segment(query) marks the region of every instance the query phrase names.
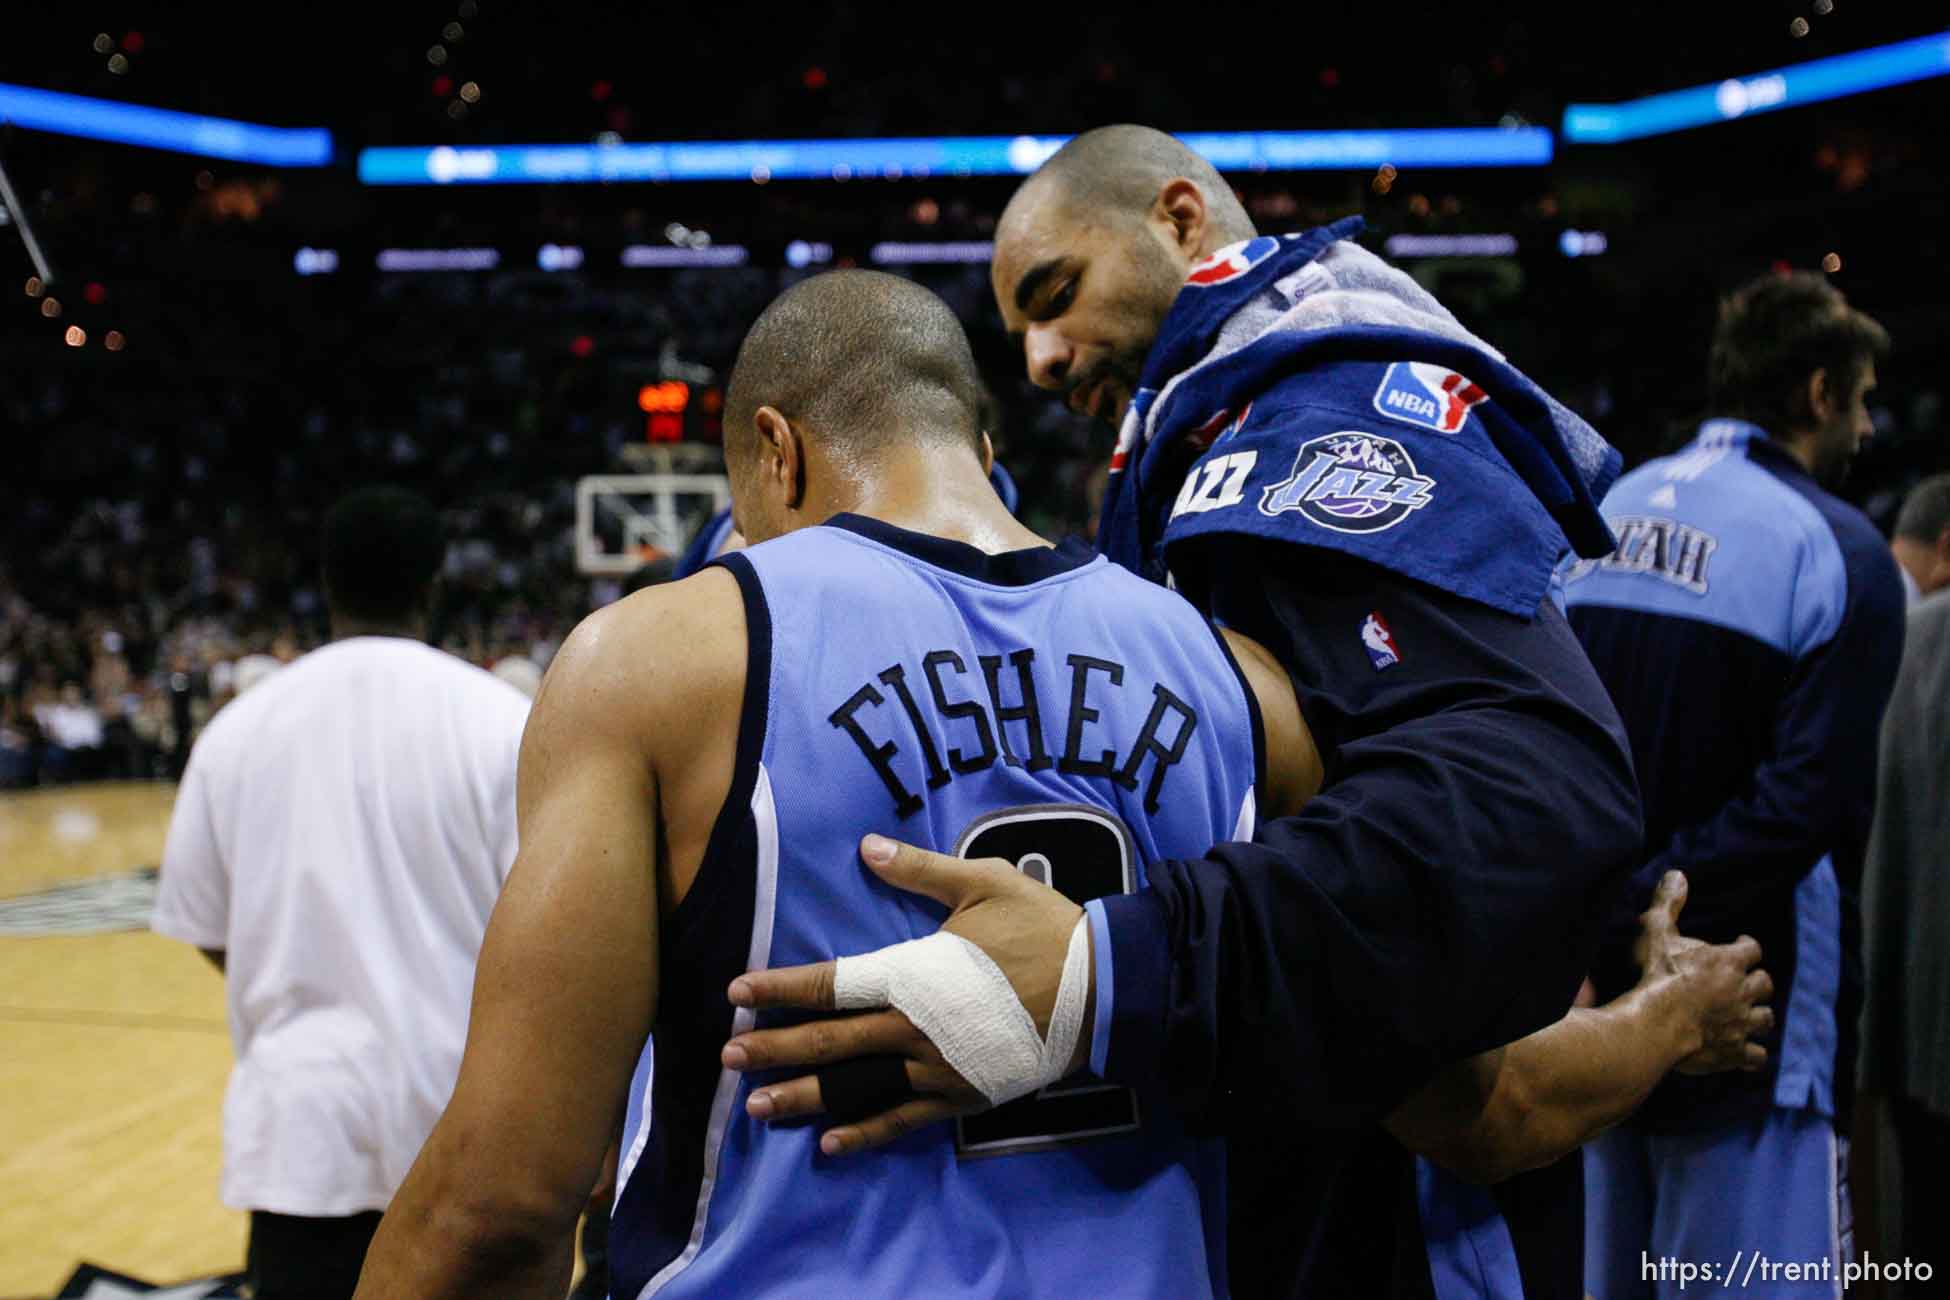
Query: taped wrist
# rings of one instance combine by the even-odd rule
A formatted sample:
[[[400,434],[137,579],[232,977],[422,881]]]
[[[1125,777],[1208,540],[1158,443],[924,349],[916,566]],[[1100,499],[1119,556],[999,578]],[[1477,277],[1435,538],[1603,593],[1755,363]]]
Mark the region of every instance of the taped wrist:
[[[843,1011],[891,1007],[902,1012],[941,1053],[946,1062],[994,1106],[1035,1091],[1065,1076],[1079,1039],[1090,986],[1091,966],[1087,919],[1080,919],[1072,931],[1047,1040],[1037,1033],[1032,1018],[999,967],[976,944],[945,931],[856,957],[842,957],[835,962],[834,1005]]]

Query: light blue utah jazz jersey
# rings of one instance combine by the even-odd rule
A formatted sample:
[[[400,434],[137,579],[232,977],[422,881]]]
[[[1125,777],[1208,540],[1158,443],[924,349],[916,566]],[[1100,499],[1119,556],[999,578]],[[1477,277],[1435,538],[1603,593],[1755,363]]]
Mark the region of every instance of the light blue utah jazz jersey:
[[[749,664],[736,774],[695,883],[660,934],[661,983],[654,1070],[646,1050],[629,1105],[611,1239],[613,1295],[634,1296],[1201,1296],[1224,1292],[1223,1155],[1218,1143],[1188,1139],[1162,1102],[1080,1077],[958,1124],[936,1125],[868,1157],[831,1159],[818,1152],[819,1125],[765,1126],[744,1113],[753,1080],[719,1068],[722,1043],[755,1021],[725,1002],[725,985],[743,970],[814,962],[928,935],[945,917],[939,904],[886,887],[859,862],[857,840],[871,830],[963,856],[1003,856],[1078,900],[1143,888],[1148,862],[1192,855],[1251,831],[1261,727],[1236,666],[1210,626],[1182,599],[1076,547],[989,554],[853,515],[719,560],[740,581],[749,631]]]
[[[1831,1271],[1806,1290],[1775,1277],[1758,1290],[1772,1296],[1835,1294],[1851,1240],[1845,1173],[1862,993],[1858,891],[1873,812],[1880,723],[1901,660],[1902,591],[1887,544],[1867,516],[1822,488],[1788,448],[1751,423],[1715,418],[1678,454],[1654,460],[1618,481],[1603,506],[1618,545],[1611,555],[1566,570],[1568,617],[1626,724],[1643,797],[1646,858],[1616,902],[1591,977],[1603,1001],[1637,981],[1633,917],[1668,868],[1683,869],[1689,886],[1682,924],[1687,935],[1713,943],[1756,937],[1775,990],[1764,1068],[1706,1076],[1669,1075],[1633,1116],[1586,1147],[1586,1291],[1602,1300],[1649,1295],[1644,1260],[1710,1260],[1729,1243],[1754,1258],[1822,1262]]]

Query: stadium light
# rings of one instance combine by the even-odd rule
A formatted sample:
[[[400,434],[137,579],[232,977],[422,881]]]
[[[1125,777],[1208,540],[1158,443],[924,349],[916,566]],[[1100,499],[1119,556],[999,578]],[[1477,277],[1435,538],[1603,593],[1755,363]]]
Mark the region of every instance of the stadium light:
[[[1457,257],[1513,257],[1519,252],[1519,244],[1515,234],[1435,234],[1429,235],[1399,234],[1388,237],[1384,245],[1385,253],[1394,258]]]
[[[1950,36],[1941,33],[1723,81],[1613,104],[1568,104],[1562,122],[1562,136],[1569,143],[1612,144],[1856,94],[1950,73]]]
[[[1559,237],[1559,250],[1567,257],[1593,256],[1605,253],[1608,248],[1608,237],[1602,232],[1565,229]]]
[[[1066,141],[1065,135],[995,136],[465,147],[380,147],[359,152],[358,175],[368,185],[571,183],[907,178],[1028,174]],[[1186,144],[1226,171],[1371,170],[1380,165],[1452,168],[1542,166],[1552,160],[1554,140],[1547,128],[1523,126],[1380,131],[1320,131],[1197,133],[1182,137]]]
[[[498,267],[501,259],[499,250],[490,248],[414,249],[392,248],[379,251],[375,259],[376,268],[383,272],[457,271],[488,271]]]
[[[794,269],[802,269],[811,265],[831,263],[833,252],[830,243],[799,240],[794,240],[786,245],[785,258],[788,266]]]
[[[910,265],[952,263],[986,263],[992,260],[994,243],[984,241],[903,242],[888,241],[874,244],[867,255],[873,265]]]
[[[339,257],[337,251],[332,249],[316,249],[305,247],[299,249],[294,256],[294,269],[298,275],[303,276],[334,273],[339,268]]]
[[[270,166],[317,167],[329,165],[334,158],[331,134],[327,129],[273,127],[0,83],[0,122],[55,134],[134,145]]]
[[[745,265],[749,258],[749,251],[743,245],[710,245],[703,247],[678,247],[640,244],[626,246],[621,250],[620,265],[629,269],[689,267],[728,267]]]

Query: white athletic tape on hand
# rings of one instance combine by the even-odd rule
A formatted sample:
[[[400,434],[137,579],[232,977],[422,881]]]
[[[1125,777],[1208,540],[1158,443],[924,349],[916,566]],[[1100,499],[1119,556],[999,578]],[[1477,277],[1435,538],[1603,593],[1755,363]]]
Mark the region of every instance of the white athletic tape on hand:
[[[1047,1042],[1037,1034],[1033,1020],[999,967],[977,945],[945,931],[856,957],[840,957],[835,964],[834,995],[836,1009],[859,1010],[891,1007],[904,1013],[941,1053],[946,1062],[994,1106],[1033,1092],[1065,1076],[1079,1037],[1090,984],[1090,951],[1086,919],[1080,919],[1071,936]]]

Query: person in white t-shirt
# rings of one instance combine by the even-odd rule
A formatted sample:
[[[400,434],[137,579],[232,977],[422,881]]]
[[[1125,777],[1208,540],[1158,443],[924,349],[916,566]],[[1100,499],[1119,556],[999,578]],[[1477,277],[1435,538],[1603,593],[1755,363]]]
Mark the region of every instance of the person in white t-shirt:
[[[171,819],[152,928],[202,949],[227,977],[228,1020],[236,1058],[224,1105],[223,1203],[252,1213],[247,1266],[258,1300],[351,1296],[376,1223],[450,1097],[464,1046],[475,964],[488,919],[516,853],[515,764],[530,701],[508,683],[425,644],[430,595],[445,546],[438,517],[426,500],[396,487],[355,491],[332,508],[324,532],[324,574],[335,640],[273,674],[216,715],[194,746]]]

